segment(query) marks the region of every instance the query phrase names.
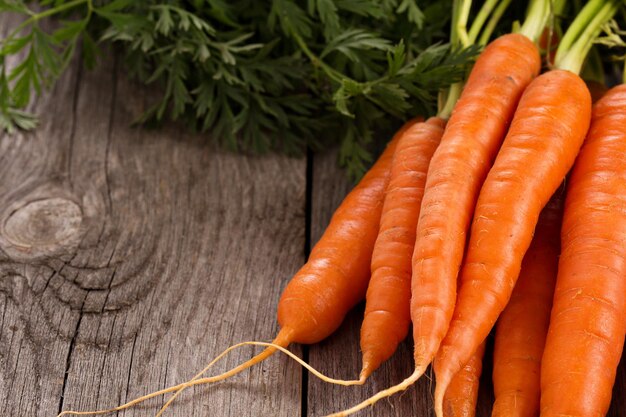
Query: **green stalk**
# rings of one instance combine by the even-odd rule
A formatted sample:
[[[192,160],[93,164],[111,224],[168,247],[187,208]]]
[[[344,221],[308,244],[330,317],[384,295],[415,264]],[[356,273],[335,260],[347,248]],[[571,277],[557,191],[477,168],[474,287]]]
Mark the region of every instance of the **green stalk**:
[[[62,12],[73,8],[83,4],[87,3],[90,13],[93,8],[92,4],[92,0],[74,0],[35,14],[31,14],[31,17],[25,20],[14,29],[1,43],[5,44],[18,34],[25,28],[29,25],[47,17],[49,17]]]
[[[329,78],[341,84],[344,80],[345,76],[338,71],[331,67],[311,51],[307,45],[301,37],[294,31],[290,29],[290,33],[302,51],[309,59],[313,64],[318,66],[327,74]]]
[[[561,40],[555,58],[555,62],[559,62],[563,54],[570,49],[574,43],[580,36],[591,19],[592,16],[597,15],[600,10],[606,1],[607,0],[590,0],[577,16],[570,26]]]
[[[471,0],[453,0],[453,12],[451,26],[451,42],[453,49],[459,46],[466,47],[470,46],[469,37],[466,29],[471,7]],[[440,95],[441,99],[439,103],[439,110],[437,115],[442,118],[447,120],[450,116],[453,109],[461,94],[464,83],[459,82],[450,86],[447,92]]]
[[[553,49],[552,43],[553,37],[555,32],[562,36],[562,31],[558,22],[558,17],[562,15],[568,0],[551,0],[550,5],[550,10],[548,28],[549,28],[548,37],[546,44],[546,48],[545,53],[548,67],[552,68],[553,64],[551,60],[551,53]]]
[[[587,10],[586,6],[577,17],[572,25],[578,23],[575,27],[577,31],[581,24],[579,20],[583,20],[582,25],[585,29],[569,49],[562,49],[562,44],[557,50],[557,56],[555,60],[555,68],[566,70],[579,74],[586,56],[593,45],[593,43],[602,30],[602,25],[611,19],[618,9],[618,3],[615,1],[609,1],[604,4],[597,14],[591,15]]]
[[[511,0],[502,0],[500,4],[498,5],[486,26],[485,26],[481,35],[477,43],[482,46],[486,45],[491,37],[495,28],[500,20],[502,16],[511,2]]]
[[[472,1],[470,0],[458,0],[458,19],[453,26],[453,30],[456,29],[457,33],[457,37],[460,44],[463,48],[470,46],[470,42],[469,37],[467,31],[467,24],[471,7]]]
[[[552,13],[553,15],[557,15],[557,16],[562,14],[567,3],[567,0],[553,0],[551,3]]]
[[[470,42],[474,43],[478,37],[479,33],[485,22],[494,9],[498,3],[498,0],[487,0],[483,5],[474,20],[469,31],[468,37]]]
[[[531,0],[526,18],[519,32],[529,38],[534,42],[538,41],[547,23],[550,13],[550,0]]]
[[[457,23],[459,19],[459,0],[452,0],[452,14],[451,23],[450,38],[450,42],[452,46],[457,46],[459,43],[458,34]]]
[[[445,120],[449,119],[454,108],[462,92],[464,84],[463,82],[459,82],[450,86],[448,91],[446,101],[445,99],[445,104],[442,109],[438,112],[438,116]]]

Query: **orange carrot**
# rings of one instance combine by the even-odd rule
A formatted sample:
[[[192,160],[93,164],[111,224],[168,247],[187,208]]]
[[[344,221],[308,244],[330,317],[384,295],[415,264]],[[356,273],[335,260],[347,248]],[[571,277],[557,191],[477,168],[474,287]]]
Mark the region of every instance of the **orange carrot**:
[[[539,410],[541,357],[543,353],[552,304],[560,250],[560,233],[564,192],[557,191],[540,215],[532,242],[523,259],[519,277],[507,306],[498,321],[495,339],[493,379],[495,399],[491,417],[532,417],[538,415]]]
[[[406,337],[410,323],[410,301],[411,257],[415,240],[415,231],[426,179],[426,174],[430,160],[441,139],[445,121],[438,117],[432,117],[427,122],[415,124],[406,130],[397,145],[393,158],[389,183],[387,189],[382,212],[379,232],[373,251],[371,267],[372,274],[367,292],[365,313],[361,331],[361,348],[363,356],[363,364],[360,379],[364,380],[395,352],[399,343]]]
[[[561,237],[562,250],[550,323],[541,370],[541,416],[604,416],[609,408],[612,387],[621,355],[626,329],[626,264],[624,250],[626,235],[626,200],[623,193],[626,188],[626,85],[621,85],[610,90],[594,107],[591,128],[572,172],[567,193]]]
[[[413,267],[411,313],[415,346],[416,369],[421,374],[431,362],[448,328],[456,298],[456,286],[457,274],[463,257],[466,235],[475,202],[482,183],[499,148],[520,96],[525,88],[539,71],[540,59],[535,45],[523,35],[510,34],[501,37],[490,44],[478,59],[449,121],[440,146],[433,157],[428,173],[427,182],[417,229],[417,237],[413,258]]]
[[[370,276],[370,266],[373,248],[378,232],[385,191],[388,183],[392,159],[397,144],[405,131],[421,120],[413,119],[401,127],[378,160],[336,210],[325,232],[313,249],[306,264],[295,274],[284,290],[278,305],[278,319],[281,329],[272,344],[283,348],[292,343],[316,343],[330,335],[341,323],[348,311],[364,298]],[[144,396],[113,409],[81,413],[86,414],[97,414],[121,410],[153,397],[171,392],[177,392],[158,413],[159,416],[180,391],[190,386],[220,381],[236,374],[264,360],[277,351],[276,346],[268,346],[262,352],[240,365],[218,376],[199,378],[215,361],[189,381]],[[316,373],[320,377],[328,381],[345,385],[363,384],[363,380],[345,381],[332,379]],[[80,414],[73,411],[65,411],[59,415]],[[255,342],[244,342],[236,346],[250,344],[267,345]]]
[[[441,417],[443,395],[454,374],[459,371],[486,337],[509,300],[520,270],[523,257],[530,244],[539,214],[572,166],[589,127],[591,108],[591,99],[588,89],[580,77],[570,71],[554,70],[538,76],[524,92],[505,140],[493,166],[483,185],[476,205],[468,249],[460,277],[459,295],[450,327],[437,355],[434,366],[437,382],[435,393],[435,412]]]
[[[397,143],[406,129],[413,125],[414,121],[401,129],[377,162],[354,189],[350,192],[335,212],[324,234],[312,250],[308,261],[289,282],[282,295],[278,305],[278,319],[281,329],[274,343],[283,346],[293,342],[309,344],[319,342],[331,334],[342,322],[347,312],[365,297],[370,275],[370,266],[373,248],[378,234],[381,213],[393,155]]]
[[[485,342],[483,342],[472,356],[470,360],[454,377],[444,396],[443,411],[444,417],[474,417],[476,413],[476,406],[478,398],[480,376],[482,372],[482,365],[485,348]]]
[[[350,409],[332,415],[341,416],[351,414],[395,393],[406,389],[420,377],[429,365],[446,333],[456,300],[456,280],[463,253],[472,210],[482,183],[501,144],[522,92],[540,70],[540,58],[537,48],[526,36],[510,33],[499,38],[486,47],[477,60],[448,122],[439,146],[430,163],[417,229],[416,241],[412,262],[411,303],[411,317],[413,328],[415,370],[413,374],[396,386],[382,391]]]
[[[452,378],[487,335],[509,300],[520,270],[522,258],[530,244],[539,214],[572,165],[589,127],[591,112],[591,99],[589,91],[582,79],[578,76],[586,56],[603,26],[618,10],[619,2],[615,0],[591,0],[583,8],[561,40],[555,59],[556,69],[537,77],[525,91],[501,150],[482,188],[475,210],[470,240],[461,274],[459,295],[452,322],[435,360],[436,387],[435,392],[435,412],[441,417],[443,395]]]

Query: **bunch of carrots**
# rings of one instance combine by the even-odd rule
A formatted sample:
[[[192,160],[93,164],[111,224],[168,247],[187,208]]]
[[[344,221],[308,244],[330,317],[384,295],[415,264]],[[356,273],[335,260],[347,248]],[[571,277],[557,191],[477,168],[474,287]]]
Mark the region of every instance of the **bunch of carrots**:
[[[367,400],[332,416],[347,416],[411,386],[432,365],[435,375],[435,413],[438,417],[474,415],[486,337],[495,329],[493,416],[601,416],[606,414],[626,331],[626,84],[619,85],[593,96],[579,74],[593,44],[621,5],[619,0],[590,0],[561,37],[556,53],[543,74],[539,42],[553,17],[565,6],[566,1],[530,0],[526,20],[513,32],[486,43],[511,0],[486,0],[469,26],[471,0],[455,0],[451,40],[456,46],[486,45],[464,83],[454,84],[444,91],[441,109],[434,118],[410,120],[399,130],[375,164],[343,201],[307,262],[287,285],[277,306],[280,331],[272,343],[244,342],[231,347],[189,381],[145,396],[113,409],[91,412],[64,411],[61,415],[118,411],[160,394],[175,393],[158,413],[158,417],[186,387],[223,380],[263,360],[279,350],[295,357],[285,348],[292,343],[318,343],[338,328],[348,311],[365,298],[365,313],[361,331],[362,369],[358,379],[347,381],[329,378],[296,359],[322,380],[343,385],[360,385],[393,354],[412,326],[414,346],[414,372],[398,385],[382,391]],[[248,344],[266,346],[259,355],[221,375],[204,377],[210,366],[235,347]]]

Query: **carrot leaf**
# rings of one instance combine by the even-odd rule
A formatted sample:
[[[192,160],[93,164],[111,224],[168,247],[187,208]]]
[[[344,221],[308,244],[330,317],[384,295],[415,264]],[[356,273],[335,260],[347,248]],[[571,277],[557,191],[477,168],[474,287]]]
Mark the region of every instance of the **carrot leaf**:
[[[375,132],[390,128],[411,116],[433,114],[439,88],[460,80],[478,50],[470,48],[454,52],[447,44],[451,10],[450,1],[378,0],[218,0],[198,1],[66,0],[42,1],[32,7],[26,0],[0,0],[0,13],[9,12],[15,17],[13,28],[0,27],[0,129],[11,132],[34,127],[36,118],[26,112],[32,100],[57,80],[74,57],[78,54],[89,69],[98,65],[102,49],[120,51],[125,67],[122,71],[159,93],[143,114],[136,116],[139,123],[160,123],[167,119],[179,120],[194,130],[210,133],[211,138],[229,149],[257,152],[279,149],[291,154],[300,154],[307,148],[316,149],[336,143],[340,148],[340,162],[354,179],[359,177],[372,159],[372,142]]]

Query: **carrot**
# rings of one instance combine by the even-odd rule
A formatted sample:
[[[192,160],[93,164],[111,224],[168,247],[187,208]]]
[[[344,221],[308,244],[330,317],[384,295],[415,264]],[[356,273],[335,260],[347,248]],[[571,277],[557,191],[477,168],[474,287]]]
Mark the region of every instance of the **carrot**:
[[[439,116],[430,119],[428,129],[410,139],[407,134],[398,146],[392,166],[392,173],[381,220],[381,228],[374,250],[372,262],[372,276],[368,289],[365,316],[361,331],[361,349],[363,353],[363,366],[360,379],[365,379],[384,361],[390,357],[407,334],[410,320],[411,278],[411,257],[414,249],[417,221],[424,189],[426,174],[430,160],[441,138],[443,127],[460,95],[462,83],[458,82],[443,92]],[[451,30],[451,43],[455,46],[468,46],[475,41],[490,14],[492,15],[482,35],[487,40],[510,1],[487,0],[481,7],[469,32],[463,37],[471,5],[470,1],[454,2]],[[417,159],[413,154],[422,156]]]
[[[510,34],[501,37],[489,45],[478,59],[449,121],[440,146],[435,153],[428,172],[427,182],[417,229],[417,237],[413,258],[412,298],[411,302],[416,368],[420,375],[430,363],[447,330],[455,303],[457,274],[463,255],[467,231],[473,207],[481,184],[501,143],[522,91],[539,71],[539,56],[535,45],[522,35]]]
[[[281,329],[275,343],[282,346],[293,342],[309,344],[319,342],[331,334],[340,325],[348,311],[364,298],[370,276],[370,266],[373,248],[377,237],[385,190],[388,182],[391,164],[395,148],[402,135],[415,121],[403,126],[377,162],[354,189],[347,196],[334,214],[329,225],[324,234],[312,250],[308,261],[291,280],[285,289],[278,304],[278,319]]]
[[[419,373],[423,372],[433,358],[448,327],[455,301],[457,272],[463,256],[465,237],[474,203],[480,186],[495,156],[521,93],[539,70],[539,57],[535,46],[524,36],[513,34],[503,36],[490,44],[478,59],[449,121],[440,146],[435,153],[428,172],[427,182],[417,229],[417,237],[413,258],[412,298],[411,305],[416,366]]]
[[[412,385],[425,371],[438,349],[441,341],[446,333],[455,303],[457,272],[462,259],[472,209],[481,184],[499,148],[520,96],[540,68],[540,59],[537,47],[526,37],[517,33],[502,36],[488,45],[478,58],[444,131],[440,146],[436,150],[428,170],[427,179],[419,217],[412,263],[411,300],[411,317],[413,328],[415,372],[398,385],[382,391],[352,408],[332,415],[341,416],[351,414]]]
[[[523,256],[530,244],[539,213],[556,190],[573,163],[589,126],[591,107],[590,94],[583,81],[570,71],[554,70],[538,76],[525,91],[501,150],[481,190],[476,206],[466,258],[461,272],[459,296],[450,327],[438,353],[435,363],[437,386],[435,393],[435,411],[441,416],[441,401],[451,379],[469,359],[480,343],[484,340],[507,303],[519,274]]]
[[[405,131],[397,145],[392,164],[389,184],[387,189],[382,212],[379,232],[373,251],[371,266],[372,273],[367,292],[365,313],[361,331],[361,347],[363,358],[363,364],[360,379],[364,380],[395,352],[399,343],[406,337],[410,323],[410,302],[411,256],[415,239],[415,230],[426,178],[426,174],[430,160],[441,139],[446,121],[438,117],[432,117],[426,122],[413,125]]]
[[[587,53],[603,24],[611,18],[617,9],[617,2],[598,0],[592,0],[584,8],[565,34],[556,55],[556,69],[540,75],[526,89],[499,154],[481,190],[475,210],[469,244],[461,273],[459,295],[450,327],[437,355],[434,366],[437,382],[435,393],[435,409],[437,416],[441,416],[443,396],[454,374],[458,372],[489,333],[509,299],[520,271],[522,258],[529,246],[540,212],[572,166],[589,127],[591,112],[591,97],[585,83],[578,75]]]
[[[552,304],[560,250],[560,233],[564,192],[557,191],[540,215],[532,242],[523,259],[520,274],[510,299],[498,321],[495,338],[493,379],[495,399],[491,417],[532,417],[538,415],[539,410],[541,357],[543,353]]]
[[[485,348],[485,343],[482,343],[466,365],[455,375],[444,397],[443,413],[444,417],[474,417],[476,413],[476,406],[478,398],[479,382],[482,371],[482,364]]]
[[[626,263],[624,257],[624,241],[626,237],[626,201],[623,195],[626,183],[626,85],[621,85],[610,90],[594,107],[591,128],[572,172],[567,193],[561,237],[562,248],[553,307],[541,371],[541,416],[604,416],[609,408],[612,387],[621,355],[626,329]]]
[[[278,350],[292,343],[312,344],[321,341],[339,327],[347,312],[364,298],[370,276],[370,264],[374,245],[378,232],[385,191],[388,183],[392,159],[397,144],[406,130],[418,123],[422,119],[413,119],[401,127],[378,160],[337,208],[325,232],[311,252],[308,261],[294,276],[283,291],[278,306],[278,319],[281,329],[270,345],[251,341],[242,343],[235,346],[251,345],[267,345],[266,349],[251,359],[228,371],[216,376],[200,378],[213,362],[189,381],[144,396],[113,409],[88,412],[63,411],[59,416],[70,414],[77,415],[98,414],[122,410],[150,398],[170,392],[177,392],[156,415],[161,415],[179,392],[190,386],[220,381],[232,376],[266,359]],[[364,380],[347,381],[331,379],[316,372],[317,376],[329,382],[346,385],[362,384]],[[219,356],[216,360],[232,349],[232,346]]]

